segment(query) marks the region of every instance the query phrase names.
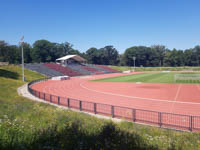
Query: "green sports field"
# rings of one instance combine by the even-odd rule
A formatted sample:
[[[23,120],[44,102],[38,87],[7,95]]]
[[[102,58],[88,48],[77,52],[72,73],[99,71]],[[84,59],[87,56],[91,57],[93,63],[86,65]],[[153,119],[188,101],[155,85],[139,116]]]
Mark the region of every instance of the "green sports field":
[[[111,82],[137,82],[154,83],[194,83],[199,84],[200,82],[200,73],[185,72],[183,73],[167,72],[162,72],[158,73],[144,73],[138,74],[128,75],[117,77],[108,78],[96,80],[94,81]],[[181,76],[181,78],[176,78],[176,76]]]

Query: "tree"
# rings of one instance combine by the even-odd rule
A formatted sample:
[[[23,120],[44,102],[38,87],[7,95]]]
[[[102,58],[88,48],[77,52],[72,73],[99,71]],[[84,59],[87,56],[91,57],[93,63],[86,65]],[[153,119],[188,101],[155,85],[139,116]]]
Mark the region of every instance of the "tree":
[[[166,47],[162,45],[154,45],[150,47],[154,50],[155,54],[155,55],[159,61],[160,62],[156,65],[158,66],[163,66],[165,54],[166,54]]]
[[[6,57],[8,62],[12,64],[19,64],[21,60],[20,58],[20,54],[19,51],[20,53],[19,47],[18,47],[15,45],[10,45],[7,50],[7,55],[6,53],[7,56]]]
[[[88,62],[88,63],[95,64],[99,64],[99,54],[97,53],[99,53],[97,48],[91,47],[93,48],[91,48],[86,51],[86,55]]]
[[[142,46],[135,46],[127,49],[126,50],[123,57],[124,57],[125,64],[129,66],[133,66],[134,64],[133,56],[134,57],[136,57],[135,65],[138,66],[152,66],[152,62],[154,54],[153,56],[152,52],[154,51],[151,51],[152,49],[148,47]]]
[[[49,41],[45,40],[36,40],[32,48],[30,44],[26,43],[23,44],[24,52],[24,63],[37,62],[55,62],[56,58],[62,57],[66,55],[79,55],[84,58],[88,60],[88,63],[94,64],[111,65],[124,65],[133,66],[134,62],[133,57],[136,57],[136,66],[146,66],[144,67],[151,66],[185,66],[183,65],[192,66],[200,66],[200,45],[195,46],[194,48],[186,49],[185,51],[181,50],[175,50],[177,49],[169,50],[165,46],[161,45],[154,45],[150,47],[142,46],[136,46],[128,48],[125,50],[124,54],[119,55],[118,51],[113,46],[109,45],[99,49],[93,47],[89,49],[84,53],[81,53],[79,50],[73,49],[73,45],[68,42],[61,43],[53,43]],[[10,63],[21,64],[21,46],[11,45],[0,39],[0,61],[7,61]]]
[[[31,55],[34,62],[48,62],[53,61],[53,59],[52,55],[54,55],[53,51],[54,51],[53,49],[55,48],[55,44],[52,43],[46,40],[40,40],[36,41],[33,45],[32,53]]]
[[[164,61],[164,66],[166,67],[171,65],[171,61],[170,63],[171,60],[170,58],[171,56],[171,51],[169,50],[167,50],[165,54]]]
[[[195,57],[194,57],[196,61],[195,65],[200,66],[200,45],[198,45],[194,47],[193,52],[195,55]]]
[[[169,66],[184,66],[185,64],[184,54],[183,51],[174,49],[171,51],[166,53],[167,55],[165,59],[165,61],[168,65]]]
[[[185,63],[185,65],[190,66],[199,66],[200,64],[200,46],[196,45],[198,46],[193,47],[195,48],[188,49],[184,51]]]
[[[59,48],[60,50],[59,51],[61,56],[69,55],[69,54],[74,52],[71,52],[75,49],[71,48],[74,46],[68,42],[64,42],[64,43],[59,44]]]
[[[119,62],[119,55],[117,50],[112,46],[106,46],[103,48],[99,50],[102,50],[103,56],[104,54],[104,59],[102,63],[106,65],[117,65]]]
[[[0,61],[7,61],[9,60],[5,57],[7,57],[7,53],[8,49],[9,48],[7,43],[4,41],[0,40]]]
[[[124,54],[119,54],[119,66],[125,66],[126,64],[124,55],[125,56]]]
[[[14,45],[9,45],[4,41],[0,41],[0,61],[3,61],[15,64],[20,62],[20,60],[19,47],[18,47]]]
[[[89,63],[95,64],[110,65],[117,65],[119,62],[119,55],[117,50],[112,46],[106,46],[103,48],[98,49],[93,47],[87,50],[86,53],[86,58],[87,58]]]
[[[26,43],[23,43],[23,47],[24,57],[24,63],[31,63],[32,61],[31,55],[32,47],[31,48],[30,44]],[[18,53],[20,54],[18,54],[20,57],[20,62],[21,60],[21,53],[22,47],[20,44],[19,48],[19,52]]]

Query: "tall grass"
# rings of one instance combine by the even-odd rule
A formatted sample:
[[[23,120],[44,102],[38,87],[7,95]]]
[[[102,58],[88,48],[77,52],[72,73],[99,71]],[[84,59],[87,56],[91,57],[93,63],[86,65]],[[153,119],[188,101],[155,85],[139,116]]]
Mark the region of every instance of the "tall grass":
[[[114,123],[108,120],[104,120],[89,116],[85,114],[62,109],[46,104],[35,102],[19,96],[17,95],[16,88],[24,84],[21,80],[21,69],[17,66],[8,66],[6,67],[0,67],[1,72],[0,79],[0,149],[29,150],[38,150],[43,149],[48,150],[60,150],[64,149],[71,150],[130,150],[135,149],[139,150],[152,149],[182,149],[191,150],[200,149],[200,133],[177,132],[172,130],[168,130],[125,122],[119,123]],[[36,73],[26,70],[25,73],[27,81],[33,80],[44,77]]]

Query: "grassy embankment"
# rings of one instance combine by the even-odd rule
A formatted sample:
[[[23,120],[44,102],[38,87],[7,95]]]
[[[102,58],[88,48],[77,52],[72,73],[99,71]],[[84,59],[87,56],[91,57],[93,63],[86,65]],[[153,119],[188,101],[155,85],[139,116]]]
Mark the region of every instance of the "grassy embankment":
[[[102,79],[95,80],[95,81],[112,82],[136,82],[153,83],[192,83],[199,84],[200,82],[199,78],[196,80],[187,79],[187,77],[192,78],[189,76],[198,75],[200,76],[200,73],[195,73],[189,72],[185,73],[173,73],[175,72],[167,73],[163,72],[161,73],[145,73],[139,74],[127,75],[118,77],[114,77]],[[178,75],[176,74],[181,75],[179,74],[187,76],[186,79],[187,80],[176,80],[175,82],[175,75]]]
[[[128,122],[124,122],[117,124],[107,120],[98,119],[81,113],[73,112],[69,110],[65,110],[46,104],[35,102],[17,95],[17,88],[24,84],[21,80],[21,69],[17,66],[5,66],[0,68],[0,149],[12,149],[20,150],[25,149],[29,150],[50,149],[59,150],[63,149],[72,150],[106,150],[123,149],[127,150],[131,149],[182,149],[191,150],[200,149],[200,133],[179,132],[140,125],[135,124]],[[42,77],[44,77],[36,73],[26,70],[25,72],[26,78],[28,82]]]

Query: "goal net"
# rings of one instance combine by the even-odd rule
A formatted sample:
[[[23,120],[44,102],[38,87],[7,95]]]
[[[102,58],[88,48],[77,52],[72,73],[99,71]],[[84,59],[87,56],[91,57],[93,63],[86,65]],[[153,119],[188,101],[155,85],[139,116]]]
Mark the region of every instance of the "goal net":
[[[175,84],[177,82],[182,82],[191,83],[189,82],[194,83],[200,83],[200,74],[190,73],[186,74],[185,73],[181,74],[175,74],[174,79]]]

